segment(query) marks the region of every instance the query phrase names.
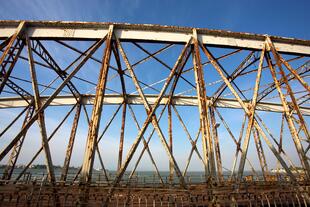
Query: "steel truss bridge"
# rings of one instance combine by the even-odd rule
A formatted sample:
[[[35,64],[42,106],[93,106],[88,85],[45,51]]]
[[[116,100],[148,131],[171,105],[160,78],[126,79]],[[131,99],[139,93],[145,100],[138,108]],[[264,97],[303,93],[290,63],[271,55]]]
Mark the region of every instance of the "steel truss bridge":
[[[310,65],[310,41],[264,35],[204,29],[154,25],[142,25],[110,23],[26,21],[0,21],[0,59],[1,71],[0,89],[1,145],[0,160],[3,167],[0,189],[0,201],[6,206],[15,205],[58,205],[148,206],[267,205],[310,205],[309,190],[310,173],[309,158],[310,140],[308,126],[310,111],[310,88],[308,84]],[[119,134],[112,141],[117,148],[114,158],[116,163],[115,173],[109,173],[106,162],[114,157],[103,155],[109,149],[101,142],[112,137],[105,135],[113,127]],[[153,182],[139,181],[139,164],[144,157],[150,158],[148,164],[154,168]],[[45,162],[46,176],[41,180],[34,180],[29,169],[40,155]],[[53,152],[52,140],[60,130],[70,131],[67,137],[61,137],[61,145],[66,146],[62,155]],[[203,172],[198,182],[189,175],[190,165],[195,155]],[[70,173],[70,166],[74,153],[82,154],[84,160],[74,174]],[[82,143],[86,142],[82,152],[73,150],[81,145],[76,143],[81,128],[88,129]],[[158,161],[159,157],[166,157],[169,170],[166,176],[161,173]],[[152,140],[161,140],[155,143],[164,149],[164,154],[152,154]],[[64,158],[60,173],[56,172],[54,165],[56,156]],[[58,122],[55,128],[48,124],[51,115]],[[33,144],[30,158],[22,153]],[[99,178],[94,166],[96,162],[100,165]],[[186,159],[180,162],[180,154],[185,155]],[[179,144],[182,138],[188,145]],[[27,144],[27,139],[31,139],[31,145]],[[23,167],[18,167],[18,163],[24,163]],[[37,132],[30,131],[37,126]]]

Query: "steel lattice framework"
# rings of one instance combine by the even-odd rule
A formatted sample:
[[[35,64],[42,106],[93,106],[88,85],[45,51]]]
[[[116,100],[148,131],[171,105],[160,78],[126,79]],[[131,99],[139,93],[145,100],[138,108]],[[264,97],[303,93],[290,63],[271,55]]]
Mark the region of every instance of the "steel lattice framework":
[[[80,184],[77,198],[81,205],[91,201],[92,185],[95,181],[93,176],[94,160],[97,155],[105,180],[104,195],[100,202],[107,204],[120,195],[120,188],[131,181],[144,154],[148,154],[161,188],[168,190],[174,185],[176,192],[182,190],[182,196],[197,192],[186,177],[193,154],[197,155],[204,170],[205,176],[199,186],[209,186],[205,192],[210,197],[210,192],[228,184],[239,185],[229,191],[219,190],[227,195],[238,190],[242,191],[244,182],[248,185],[253,184],[253,177],[245,174],[246,164],[263,184],[267,184],[260,193],[277,185],[269,183],[280,177],[271,172],[269,159],[275,159],[278,167],[284,170],[282,181],[290,183],[287,188],[293,187],[298,198],[305,200],[299,202],[309,202],[309,191],[310,172],[309,159],[310,139],[307,120],[310,115],[310,88],[308,84],[310,65],[310,41],[264,35],[204,29],[151,25],[141,25],[110,23],[11,21],[0,21],[0,63],[1,67],[0,94],[0,119],[5,120],[5,111],[20,109],[19,113],[6,125],[1,125],[0,140],[10,140],[1,142],[0,160],[5,166],[1,180],[8,185],[17,186],[37,157],[43,152],[48,176],[47,182],[51,187],[54,203],[59,204],[60,191],[59,182],[72,184],[72,180]],[[102,154],[105,148],[100,142],[109,128],[115,128],[114,122],[118,123],[119,137],[115,142],[118,146],[117,171],[112,178],[107,171]],[[73,119],[69,138],[65,136],[63,142],[67,144],[60,176],[56,175],[52,160],[54,155],[50,148],[50,141],[71,115]],[[16,174],[16,165],[22,150],[30,128],[37,124],[42,145],[22,170]],[[88,128],[83,163],[72,179],[68,179],[71,159],[74,151],[76,137],[83,118]],[[159,138],[168,158],[169,166],[169,182],[165,181],[156,162],[156,155],[151,152],[150,141],[153,135]],[[178,140],[174,134],[182,130],[189,142],[190,153],[183,168],[172,148]],[[46,124],[46,110],[57,110],[60,106],[70,108],[58,125],[49,134]],[[231,170],[224,166],[221,129],[225,130],[225,139],[232,141]],[[66,66],[55,57],[67,54],[56,54],[53,45],[64,48],[75,54],[75,58],[67,58]],[[221,110],[236,111],[241,115],[237,122],[243,125],[237,130]],[[124,143],[129,135],[125,133],[133,127],[137,130],[126,156],[124,152]],[[269,117],[281,117],[274,123],[279,125],[277,134],[270,125],[265,123],[264,114],[269,114]],[[81,71],[86,70],[89,64],[96,64],[96,74],[81,78]],[[250,144],[254,146],[254,153],[258,159],[259,167],[253,165],[249,157]],[[184,108],[197,108],[197,114],[187,117],[182,115]],[[196,120],[199,126],[194,134],[187,119]],[[115,111],[109,119],[105,113],[104,107],[113,106]],[[137,49],[144,54],[143,58],[133,58],[140,55],[129,47]],[[161,80],[155,80],[145,74],[154,72],[153,77],[161,77]],[[236,195],[224,198],[233,201],[238,200]],[[83,88],[83,84],[96,89],[88,91]],[[285,146],[285,139],[289,139],[293,146]],[[295,161],[291,156],[292,148],[297,155]],[[125,175],[131,163],[134,165],[129,174]],[[172,55],[159,56],[173,49]],[[212,203],[216,197],[212,196],[205,200]],[[82,42],[88,45],[80,48],[76,45]],[[52,80],[46,83],[50,73],[54,75]],[[118,113],[121,117],[118,122],[114,119]],[[142,153],[136,152],[142,144]],[[129,204],[131,197],[124,201]],[[24,64],[21,72],[19,64]],[[133,156],[138,156],[133,164]],[[166,116],[166,122],[160,120]],[[224,173],[229,170],[229,177]],[[8,132],[13,129],[15,134]],[[102,123],[107,118],[106,125]],[[174,183],[174,177],[179,178]]]

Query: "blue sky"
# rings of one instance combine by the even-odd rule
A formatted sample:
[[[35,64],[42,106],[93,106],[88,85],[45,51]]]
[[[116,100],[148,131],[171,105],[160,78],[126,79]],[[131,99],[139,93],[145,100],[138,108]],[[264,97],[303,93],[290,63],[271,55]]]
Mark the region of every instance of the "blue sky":
[[[44,20],[67,21],[89,21],[139,23],[184,26],[229,30],[239,32],[245,32],[266,34],[305,39],[310,39],[309,16],[310,1],[302,1],[294,2],[287,0],[281,0],[270,1],[266,0],[254,1],[231,1],[225,0],[209,1],[153,1],[131,0],[110,1],[104,0],[85,1],[43,0],[27,0],[22,1],[14,0],[1,0],[0,15],[0,19],[5,20]],[[242,115],[237,112],[233,112],[229,115],[224,109],[223,111],[226,117],[232,124],[233,128],[239,129],[241,124]],[[49,127],[53,128],[61,117],[62,113],[53,114],[53,111],[47,112]],[[54,144],[54,151],[56,155],[58,147],[63,151],[65,147],[60,137],[68,137],[69,130],[66,130],[58,135],[58,140]],[[106,152],[105,160],[109,169],[115,167],[115,162],[106,157],[116,152],[111,149],[101,149]],[[63,65],[71,61],[62,57],[64,53],[57,53],[57,48],[51,48],[57,57]],[[223,136],[223,150],[230,149],[232,142],[228,143],[224,141],[227,134],[224,129],[220,129]],[[73,165],[79,165],[83,149],[85,148],[81,147],[77,149],[79,155],[73,158]],[[87,131],[85,124],[81,123],[81,129],[78,133],[78,136],[85,139]],[[188,121],[188,122],[193,138],[198,124]],[[167,162],[163,160],[159,160],[160,169],[167,169]],[[230,164],[229,155],[222,155],[226,166]],[[103,145],[112,146],[115,141],[106,139]],[[132,60],[138,59],[144,54],[135,52]],[[62,164],[63,156],[57,158],[53,161],[57,164]],[[156,148],[154,154],[166,153],[161,149]],[[185,159],[182,150],[176,150],[176,153]],[[144,163],[146,167],[140,169],[152,169],[146,160]],[[152,78],[143,73],[142,76],[146,81]],[[105,115],[110,115],[112,110],[104,110]],[[223,62],[224,65],[235,64],[238,62]],[[31,154],[33,149],[29,147],[25,153]],[[178,53],[172,52],[172,59],[177,57]],[[129,135],[135,137],[134,130],[131,130]],[[267,123],[273,125],[272,120],[267,118]],[[214,73],[214,77],[209,79],[209,81],[218,79]],[[85,77],[89,74],[81,72],[80,75]],[[171,59],[171,56],[162,56],[161,58]],[[83,144],[84,141],[78,141],[78,146]],[[155,67],[154,63],[150,63],[149,67]],[[293,151],[294,148],[288,148],[288,151]],[[5,113],[8,117],[10,112],[6,111]],[[197,160],[196,165],[202,165]],[[126,152],[130,143],[130,138],[127,147]],[[111,137],[115,136],[111,131]],[[238,137],[238,131],[234,135]],[[87,89],[92,90],[89,85]],[[119,130],[114,130],[114,134],[118,131]],[[98,67],[93,63],[95,65],[89,67]],[[97,70],[92,74],[97,74]],[[36,129],[32,129],[34,134]],[[40,142],[35,145],[40,146]],[[177,144],[181,149],[181,144]],[[92,110],[88,107],[89,112]],[[97,54],[99,58],[101,54]],[[70,127],[69,123],[66,127]],[[98,166],[98,162],[94,165]],[[164,73],[161,75],[168,75]],[[183,115],[186,116],[185,111]]]
[[[212,29],[221,29],[244,32],[249,32],[293,37],[306,39],[310,39],[310,34],[308,25],[310,1],[304,0],[294,1],[286,0],[275,0],[271,1],[265,0],[256,1],[242,0],[229,1],[227,0],[219,0],[215,1],[207,0],[199,0],[194,2],[179,0],[160,0],[156,1],[128,0],[113,1],[105,0],[90,0],[86,1],[80,0],[68,0],[64,1],[60,0],[29,0],[25,1],[17,0],[1,1],[0,15],[1,19],[18,19],[41,20],[92,21],[117,22],[139,23],[172,25],[196,27],[204,27]]]

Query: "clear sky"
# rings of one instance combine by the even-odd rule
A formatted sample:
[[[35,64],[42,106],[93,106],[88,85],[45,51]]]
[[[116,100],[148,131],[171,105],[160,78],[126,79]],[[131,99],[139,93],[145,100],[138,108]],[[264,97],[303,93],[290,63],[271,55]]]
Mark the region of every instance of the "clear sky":
[[[207,0],[188,1],[176,0],[160,0],[156,1],[128,0],[121,0],[117,1],[107,0],[37,0],[0,0],[0,20],[45,20],[68,21],[118,22],[169,25],[195,27],[214,29],[220,29],[233,31],[266,34],[310,40],[309,13],[310,1],[304,0],[297,1],[283,0],[261,0],[257,1],[243,0],[219,0],[215,1]],[[236,118],[232,116],[228,117],[233,124],[233,127],[240,128],[241,117]],[[83,147],[79,147],[79,156],[73,157],[73,165],[79,165],[83,150]],[[55,126],[56,122],[61,114],[58,113],[48,119],[50,126]],[[87,132],[85,124],[78,136],[86,138]],[[64,142],[60,140],[54,143],[60,148],[65,149]],[[62,164],[64,156],[60,156],[54,160],[56,164]],[[109,169],[115,167],[111,160],[105,157]],[[161,169],[167,169],[167,163],[159,160]],[[68,136],[69,130],[57,137]],[[164,150],[155,150],[155,154],[164,153]],[[69,61],[60,57],[61,61],[65,64]],[[225,164],[230,165],[232,160],[226,160]],[[145,163],[146,167],[141,169],[150,169],[149,164]],[[30,155],[32,150],[30,146],[27,151]],[[223,143],[224,150],[229,148]],[[182,150],[177,153],[182,157]],[[222,133],[226,135],[225,129],[222,129]],[[224,159],[229,159],[229,157],[224,155]],[[4,120],[0,125],[5,125]],[[62,52],[57,56],[63,56]],[[111,115],[111,111],[105,112]],[[107,144],[113,145],[113,141]],[[6,111],[5,113],[9,115],[10,113]],[[195,133],[193,129],[192,137]],[[131,136],[136,136],[133,132]],[[239,134],[235,132],[235,137]],[[55,151],[57,155],[56,147]]]
[[[4,19],[54,20],[79,21],[127,22],[128,23],[141,23],[171,25],[195,27],[204,27],[212,29],[221,29],[244,32],[249,32],[293,37],[306,39],[310,39],[309,24],[309,12],[310,2],[306,0],[299,0],[295,1],[287,0],[262,0],[258,1],[244,0],[219,0],[215,1],[207,0],[188,1],[178,0],[160,0],[156,1],[128,0],[121,0],[117,1],[107,0],[89,0],[85,1],[81,0],[29,0],[25,1],[19,0],[1,0],[0,18]]]

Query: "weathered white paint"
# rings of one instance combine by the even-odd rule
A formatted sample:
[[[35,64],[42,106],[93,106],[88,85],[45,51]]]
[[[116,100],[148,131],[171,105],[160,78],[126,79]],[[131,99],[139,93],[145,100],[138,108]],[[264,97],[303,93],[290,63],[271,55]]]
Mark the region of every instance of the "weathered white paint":
[[[99,39],[105,36],[108,30],[108,24],[106,23],[69,22],[28,22],[26,31],[30,38],[53,39],[55,38],[60,39]],[[182,43],[186,43],[192,34],[191,28],[182,27],[174,27],[154,25],[142,25],[116,24],[114,32],[115,31],[116,36],[122,40],[154,41],[157,42]],[[264,41],[264,35],[251,34],[247,33],[241,33],[217,30],[219,31],[204,29],[197,29],[198,35],[198,39],[205,44],[216,46],[250,49],[261,49]],[[279,52],[306,55],[310,55],[310,41],[290,39],[291,38],[271,37],[274,43]],[[12,35],[16,29],[18,21],[0,21],[0,39],[6,38]]]
[[[19,97],[6,97],[4,98],[0,98],[0,109],[6,108],[10,108],[25,107],[28,105],[26,101]],[[172,101],[174,105],[181,106],[198,106],[197,96],[175,96]],[[266,102],[262,102],[257,104],[256,110],[262,111],[279,112],[283,112],[283,108],[281,104],[271,103]],[[231,99],[223,99],[219,98],[215,104],[215,106],[222,108],[227,108],[242,109],[238,101]],[[57,106],[72,105],[76,103],[75,97],[71,96],[57,96],[50,105],[53,106]],[[120,104],[123,103],[123,97],[120,95],[109,94],[105,96],[103,104],[108,105]],[[142,99],[137,95],[128,95],[127,102],[131,104],[143,105]],[[90,95],[82,95],[82,103],[88,105],[93,103],[95,95],[94,94]],[[150,104],[154,104],[158,96],[150,95],[145,95],[147,100]],[[299,107],[303,115],[310,116],[310,108],[306,107]],[[161,100],[160,104],[165,104],[168,100],[166,96]],[[49,96],[42,96],[40,101],[44,102]],[[207,104],[210,104],[210,99],[208,98]],[[247,103],[246,101],[243,102]]]

